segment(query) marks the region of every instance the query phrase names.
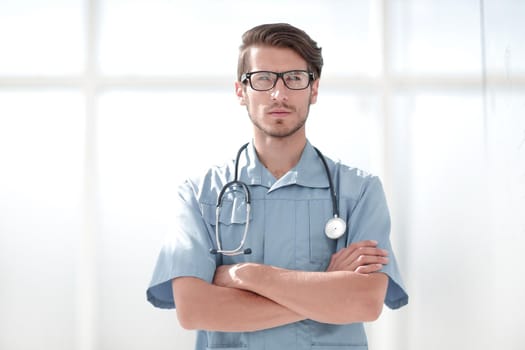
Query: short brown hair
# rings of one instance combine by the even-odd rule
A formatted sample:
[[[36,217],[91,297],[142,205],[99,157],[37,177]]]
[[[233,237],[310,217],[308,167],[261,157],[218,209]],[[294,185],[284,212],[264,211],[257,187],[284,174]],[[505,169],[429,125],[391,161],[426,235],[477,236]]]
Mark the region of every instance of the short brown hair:
[[[259,45],[263,45],[291,49],[301,56],[306,61],[308,66],[308,70],[314,73],[314,79],[319,79],[323,65],[322,50],[317,44],[306,32],[291,25],[286,23],[275,23],[273,24],[265,24],[259,25],[245,32],[242,37],[242,44],[239,49],[239,53],[237,73],[237,77],[239,81],[243,73],[246,73],[249,48]]]

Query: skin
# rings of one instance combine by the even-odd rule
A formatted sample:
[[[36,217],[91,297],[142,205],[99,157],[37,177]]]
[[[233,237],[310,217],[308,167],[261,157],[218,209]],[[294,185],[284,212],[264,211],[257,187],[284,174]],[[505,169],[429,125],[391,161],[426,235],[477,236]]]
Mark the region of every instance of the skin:
[[[172,284],[178,318],[182,327],[188,329],[203,329],[213,331],[252,331],[270,328],[307,319],[336,324],[371,321],[377,319],[381,312],[389,278],[378,271],[388,262],[387,251],[377,248],[376,241],[362,241],[354,243],[334,254],[325,272],[311,272],[282,269],[262,264],[248,263],[218,266],[212,284],[193,277],[180,277],[173,280]],[[278,179],[297,164],[307,141],[305,127],[310,105],[317,102],[319,80],[313,81],[310,87],[304,90],[289,90],[279,78],[275,87],[268,91],[256,91],[237,81],[235,85],[235,91],[241,105],[245,106],[253,125],[254,144],[260,161]],[[302,69],[306,71],[307,63],[291,49],[262,46],[251,48],[249,66],[251,71],[264,70],[279,72]],[[337,299],[336,303],[326,302]]]
[[[255,146],[260,160],[277,179],[298,163],[303,150],[306,144],[306,133],[305,126],[311,104],[316,104],[318,95],[319,79],[315,80],[310,87],[304,90],[291,90],[286,87],[282,79],[278,79],[275,87],[268,91],[256,91],[239,82],[235,82],[235,91],[241,105],[245,105],[253,126],[253,133]],[[252,47],[250,54],[250,71],[265,70],[279,72],[294,70],[307,70],[307,62],[291,49],[286,49],[262,46],[264,47]]]

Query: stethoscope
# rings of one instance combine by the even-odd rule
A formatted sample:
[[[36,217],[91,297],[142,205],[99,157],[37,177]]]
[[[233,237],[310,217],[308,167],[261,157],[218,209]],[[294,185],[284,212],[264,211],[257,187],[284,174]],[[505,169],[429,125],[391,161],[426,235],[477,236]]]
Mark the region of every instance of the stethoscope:
[[[235,175],[234,180],[225,184],[218,195],[216,207],[215,236],[217,244],[217,248],[210,249],[210,254],[220,254],[228,256],[233,256],[243,254],[251,254],[252,250],[249,248],[244,248],[244,246],[249,228],[251,205],[251,195],[248,186],[243,182],[238,179],[238,165],[241,154],[247,147],[250,143],[245,143],[238,151],[235,162]],[[244,200],[246,204],[246,223],[244,229],[243,235],[238,245],[235,249],[231,250],[222,249],[219,230],[219,221],[222,202],[225,192],[230,189],[237,190],[237,188],[241,188],[244,196]],[[331,174],[324,156],[315,146],[314,148],[322,162],[329,182],[329,187],[332,204],[333,216],[326,222],[324,231],[327,237],[334,240],[339,238],[346,232],[346,222],[339,217],[339,211],[336,192],[332,181]]]

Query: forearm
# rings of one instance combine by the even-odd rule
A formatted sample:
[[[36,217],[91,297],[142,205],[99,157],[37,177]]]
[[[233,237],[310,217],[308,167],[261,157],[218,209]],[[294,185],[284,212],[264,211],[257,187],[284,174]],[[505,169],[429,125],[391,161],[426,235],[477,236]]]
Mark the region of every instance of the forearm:
[[[243,331],[253,331],[270,328],[298,321],[305,318],[287,308],[267,298],[245,290],[217,286],[196,278],[188,277],[182,277],[174,280],[172,285],[180,324],[187,329],[203,329],[213,331],[238,332]]]
[[[239,264],[233,272],[232,283],[234,287],[253,292],[272,300],[297,313],[307,318],[326,323],[345,323],[369,321],[377,319],[381,311],[387,287],[387,276],[379,273],[363,274],[347,271],[319,272],[312,272],[288,270],[265,265],[253,264]]]

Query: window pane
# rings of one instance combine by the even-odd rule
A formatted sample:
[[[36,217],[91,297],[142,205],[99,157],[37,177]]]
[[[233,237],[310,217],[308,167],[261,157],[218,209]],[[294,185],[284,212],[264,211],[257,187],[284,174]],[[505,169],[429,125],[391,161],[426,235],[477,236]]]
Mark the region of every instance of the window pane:
[[[145,291],[151,275],[162,238],[173,229],[172,210],[177,186],[186,178],[213,164],[219,164],[233,158],[239,146],[252,138],[244,107],[239,106],[232,89],[211,91],[178,91],[174,90],[122,91],[110,91],[100,97],[97,136],[100,183],[101,227],[98,250],[100,286],[104,286],[104,293],[99,294],[98,322],[101,348],[108,349],[119,348],[134,349],[172,349],[175,343],[181,348],[192,348],[183,344],[193,342],[194,333],[173,328],[177,322],[174,312],[152,311],[151,305],[145,301]],[[156,327],[143,327],[153,323]]]
[[[525,315],[519,312],[508,318],[505,312],[510,309],[520,310],[525,309],[525,274],[515,274],[516,270],[505,268],[509,266],[520,266],[525,234],[525,119],[523,114],[525,109],[525,87],[514,78],[525,73],[525,22],[525,2],[509,0],[484,0],[484,13],[486,62],[488,75],[485,101],[487,124],[487,152],[490,195],[486,201],[489,208],[491,253],[490,257],[492,271],[499,271],[492,274],[490,289],[494,297],[489,307],[485,307],[493,320],[492,330],[492,348],[517,348],[525,344],[525,336],[520,325],[525,324]],[[502,80],[508,87],[502,88]],[[504,79],[497,79],[498,75]]]
[[[0,344],[15,344],[18,349],[72,349],[75,345],[76,309],[76,282],[75,265],[82,220],[83,162],[84,149],[83,132],[84,124],[83,113],[84,109],[82,95],[65,91],[41,92],[17,91],[0,91],[0,200],[0,335]]]
[[[475,0],[460,1],[450,0],[437,1],[431,0],[410,1],[402,0],[388,1],[391,11],[391,26],[389,31],[391,43],[392,67],[394,72],[405,74],[417,74],[421,73],[432,74],[454,73],[463,75],[468,74],[477,74],[481,72],[480,43],[480,16],[479,1]]]
[[[506,76],[525,73],[525,45],[523,45],[523,39],[525,35],[525,2],[513,0],[486,0],[484,3],[485,44],[487,69],[490,73],[505,73]]]
[[[0,4],[0,75],[26,76],[31,75],[61,75],[79,73],[83,71],[85,36],[84,29],[85,21],[83,14],[84,0],[2,0]]]
[[[406,238],[409,251],[410,264],[407,268],[407,283],[411,288],[411,307],[416,311],[411,313],[409,333],[416,336],[409,338],[410,349],[442,349],[452,343],[458,348],[483,348],[487,341],[492,325],[491,319],[471,314],[483,304],[486,311],[493,298],[485,273],[490,270],[490,234],[487,217],[489,212],[485,156],[485,127],[483,118],[481,97],[476,94],[445,92],[421,92],[396,97],[395,116],[401,121],[407,121],[408,139],[404,140],[405,145],[396,156],[400,168],[394,183],[407,190],[394,197],[394,208],[402,204],[407,208],[403,217],[396,217],[402,226],[394,225],[393,230],[400,232]],[[452,319],[446,315],[455,315]],[[447,334],[446,339],[441,336]]]
[[[243,32],[258,24],[272,22],[289,22],[305,30],[323,47],[327,73],[338,74],[377,74],[380,67],[379,40],[375,13],[368,2],[356,0],[350,1],[336,0],[331,2],[308,0],[281,1],[275,0],[265,1],[263,7],[260,1],[229,0],[225,1],[189,1],[141,0],[137,1],[109,0],[101,3],[102,11],[100,60],[102,71],[108,74],[171,75],[177,74],[190,75],[209,74],[235,77],[238,50]]]
[[[525,338],[521,325],[525,324],[525,316],[521,313],[515,315],[511,318],[506,317],[507,309],[525,309],[525,301],[522,297],[525,293],[525,275],[515,273],[514,269],[507,269],[506,266],[520,266],[525,236],[525,119],[523,115],[525,90],[517,88],[506,90],[494,86],[490,89],[488,115],[487,149],[489,163],[490,187],[490,196],[486,203],[490,209],[490,226],[492,251],[491,266],[495,271],[499,271],[492,279],[491,285],[493,294],[499,297],[493,299],[491,311],[492,319],[499,320],[493,324],[494,339],[498,341],[494,347],[514,348],[516,344],[524,344]],[[512,281],[512,288],[508,288],[508,281]]]
[[[318,102],[311,106],[308,120],[306,126],[308,139],[327,156],[335,160],[340,160],[350,166],[357,167],[377,175],[383,175],[382,158],[382,137],[383,128],[380,116],[380,107],[378,98],[371,95],[352,94],[334,90],[321,89]]]

